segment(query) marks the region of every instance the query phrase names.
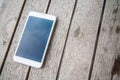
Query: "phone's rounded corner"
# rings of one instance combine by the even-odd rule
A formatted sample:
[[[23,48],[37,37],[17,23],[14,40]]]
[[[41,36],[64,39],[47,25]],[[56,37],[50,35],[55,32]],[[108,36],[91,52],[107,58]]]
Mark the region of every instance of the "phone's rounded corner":
[[[33,67],[38,68],[42,68],[42,63],[40,63],[35,66]]]
[[[41,66],[35,66],[35,68],[41,68],[43,66],[39,65]]]
[[[57,17],[53,15],[50,16],[52,17],[48,18],[52,20],[55,22],[56,22]]]

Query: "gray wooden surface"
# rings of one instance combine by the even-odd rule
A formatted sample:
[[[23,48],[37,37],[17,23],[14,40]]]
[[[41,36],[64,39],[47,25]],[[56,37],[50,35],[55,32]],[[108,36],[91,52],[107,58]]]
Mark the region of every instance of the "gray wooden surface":
[[[0,0],[0,69],[1,71],[1,67],[2,67],[5,56],[8,49],[9,44],[13,34],[17,21],[18,18],[23,4],[24,0],[20,0],[16,1],[16,0],[11,1],[7,0]]]
[[[75,12],[70,29],[68,37],[67,42],[64,53],[63,59],[62,61],[60,73],[59,80],[88,80],[89,72],[92,59],[94,48],[96,38],[99,25],[100,17],[102,9],[103,0],[98,0],[100,1],[94,0],[78,0]]]
[[[120,57],[119,59],[120,55],[120,1],[118,0],[108,0],[106,1],[106,5],[105,9],[102,23],[101,28],[100,35],[99,39],[96,53],[96,57],[94,63],[92,75],[92,80],[120,80],[120,75],[119,77],[120,71],[120,61],[119,63]]]
[[[118,0],[0,0],[0,80],[120,80],[120,1]],[[47,53],[43,67],[40,69],[38,69],[21,64],[17,63],[13,60],[13,56],[15,52],[16,47],[26,20],[27,14],[28,16],[29,11],[36,11],[38,12],[51,14],[56,16],[57,17],[57,21]]]

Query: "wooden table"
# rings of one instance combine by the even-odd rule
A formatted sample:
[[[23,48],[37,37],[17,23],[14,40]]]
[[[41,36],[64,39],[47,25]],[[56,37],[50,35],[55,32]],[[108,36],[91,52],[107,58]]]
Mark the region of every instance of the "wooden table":
[[[0,80],[120,80],[120,0],[0,0]],[[16,47],[25,23],[27,15],[28,15],[29,11],[34,11],[51,14],[57,16],[57,21],[53,34],[46,57],[43,67],[40,69],[38,69],[21,64],[17,63],[13,61],[13,56],[15,52]]]

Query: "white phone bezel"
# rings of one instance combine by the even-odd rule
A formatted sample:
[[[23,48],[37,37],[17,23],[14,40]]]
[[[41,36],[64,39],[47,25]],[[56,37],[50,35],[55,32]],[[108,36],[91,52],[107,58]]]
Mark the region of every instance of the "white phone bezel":
[[[55,26],[56,18],[55,16],[41,13],[30,11],[30,12],[27,18],[26,22],[22,31],[22,33],[19,40],[15,53],[13,58],[14,60],[14,61],[28,65],[34,67],[38,68],[42,67],[42,65],[44,61],[44,60],[47,50],[50,40],[53,30],[54,26]],[[29,16],[33,16],[34,17],[46,19],[51,20],[53,20],[53,24],[49,35],[48,40],[46,45],[45,50],[43,54],[43,58],[42,58],[41,62],[39,62],[25,58],[24,57],[16,56],[16,53],[19,45],[22,38],[22,36],[24,32],[26,25],[26,24],[28,20]]]

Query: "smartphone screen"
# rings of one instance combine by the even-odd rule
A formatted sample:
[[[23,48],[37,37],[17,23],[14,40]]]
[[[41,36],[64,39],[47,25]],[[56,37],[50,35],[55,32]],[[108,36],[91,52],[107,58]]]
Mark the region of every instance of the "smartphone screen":
[[[25,58],[39,62],[41,62],[45,49],[45,48],[47,44],[48,39],[52,28],[53,22],[53,20],[43,19],[45,18],[40,18],[32,16],[29,16],[25,27],[24,31],[22,35],[22,37],[19,43],[18,50],[17,48],[16,56],[24,57]]]

